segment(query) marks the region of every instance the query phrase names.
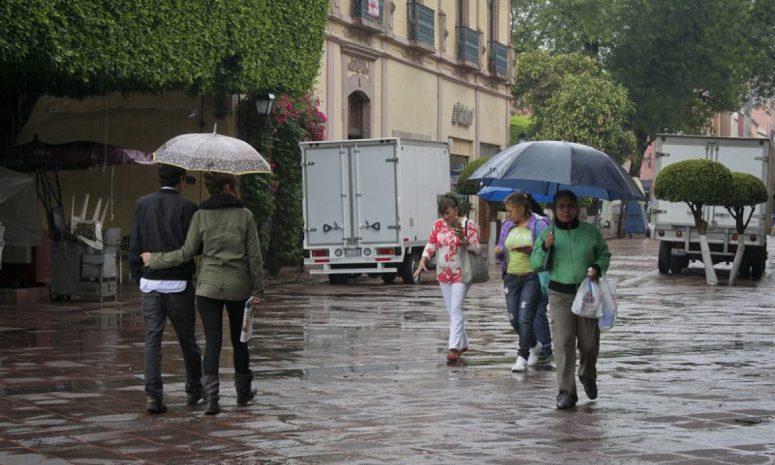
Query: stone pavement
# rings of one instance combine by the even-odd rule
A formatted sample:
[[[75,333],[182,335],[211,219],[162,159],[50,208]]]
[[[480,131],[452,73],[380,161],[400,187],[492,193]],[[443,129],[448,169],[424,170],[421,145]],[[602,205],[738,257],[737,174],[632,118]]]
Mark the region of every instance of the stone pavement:
[[[435,281],[428,275],[420,286],[384,285],[377,279],[361,278],[346,286],[331,286],[321,277],[297,276],[274,284],[255,325],[250,350],[259,396],[248,408],[235,407],[230,346],[225,343],[221,361],[222,414],[206,418],[201,408],[185,407],[181,355],[170,327],[165,335],[163,369],[169,413],[160,416],[143,413],[143,326],[137,292],[126,287],[117,303],[61,302],[0,308],[0,464],[527,464],[771,464],[775,462],[775,329],[773,259],[762,281],[741,280],[736,288],[705,286],[702,268],[692,268],[678,276],[660,275],[656,269],[657,244],[645,238],[610,240],[614,256],[609,276],[617,282],[620,311],[617,327],[602,335],[598,401],[587,401],[581,388],[579,405],[570,412],[554,409],[555,375],[547,366],[518,374],[508,371],[514,360],[516,337],[509,326],[498,280],[472,288],[467,301],[467,327],[472,347],[459,364],[445,364],[447,319]],[[718,279],[724,283],[728,274],[721,269]]]

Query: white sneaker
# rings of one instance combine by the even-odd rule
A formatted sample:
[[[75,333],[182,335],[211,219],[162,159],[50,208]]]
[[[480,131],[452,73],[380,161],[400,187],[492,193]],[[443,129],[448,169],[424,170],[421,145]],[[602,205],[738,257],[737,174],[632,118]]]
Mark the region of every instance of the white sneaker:
[[[523,357],[519,356],[518,356],[514,365],[512,366],[511,371],[514,372],[520,372],[525,371],[527,366],[527,362]]]
[[[527,360],[527,366],[532,367],[536,366],[538,362],[538,357],[542,346],[540,342],[537,342],[535,346],[530,349],[529,356]]]

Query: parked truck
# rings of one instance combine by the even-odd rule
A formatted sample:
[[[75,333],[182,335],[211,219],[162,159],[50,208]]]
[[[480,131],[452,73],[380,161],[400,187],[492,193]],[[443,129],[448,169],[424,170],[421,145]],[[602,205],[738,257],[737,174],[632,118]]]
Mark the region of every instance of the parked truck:
[[[745,249],[739,275],[759,279],[765,270],[767,254],[766,242],[772,226],[773,166],[775,159],[772,146],[768,139],[669,135],[658,135],[656,140],[655,179],[661,170],[674,163],[690,159],[706,159],[719,162],[733,172],[749,173],[762,180],[769,193],[767,203],[756,205],[754,213],[745,231],[744,239]],[[660,241],[658,264],[659,272],[678,274],[693,261],[702,261],[698,231],[687,204],[683,202],[669,202],[655,198],[652,190],[650,201],[650,215],[652,238]],[[704,206],[703,218],[708,224],[707,236],[713,263],[732,263],[737,247],[737,232],[734,217],[722,206]]]
[[[391,283],[399,275],[405,283],[417,283],[413,275],[434,222],[437,218],[437,197],[450,190],[450,167],[447,143],[392,138],[301,143],[303,172],[304,262],[312,274],[327,274],[332,285],[345,283],[350,277],[365,274],[380,276],[385,283]]]

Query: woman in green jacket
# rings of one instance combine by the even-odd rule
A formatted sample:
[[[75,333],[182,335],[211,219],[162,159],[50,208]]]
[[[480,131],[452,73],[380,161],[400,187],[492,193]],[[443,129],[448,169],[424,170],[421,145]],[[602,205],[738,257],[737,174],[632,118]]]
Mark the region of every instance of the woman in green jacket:
[[[575,376],[576,346],[579,350],[579,378],[589,399],[597,399],[597,376],[596,365],[598,357],[600,332],[597,318],[583,318],[572,313],[571,307],[579,285],[586,277],[595,280],[608,269],[611,255],[606,242],[596,227],[589,223],[579,221],[577,196],[569,190],[562,190],[555,195],[553,209],[555,222],[543,231],[537,240],[531,256],[531,266],[537,270],[541,269],[546,255],[551,250],[549,269],[549,308],[559,393],[556,402],[557,409],[570,409],[577,403]]]
[[[142,254],[144,263],[154,269],[168,268],[189,261],[196,255],[201,254],[197,272],[196,300],[206,339],[203,367],[203,381],[204,395],[207,403],[206,414],[216,414],[220,412],[219,401],[219,360],[223,337],[222,318],[224,306],[228,313],[235,374],[234,382],[237,394],[237,404],[243,406],[256,396],[256,391],[251,385],[253,374],[249,367],[249,356],[247,344],[240,341],[240,337],[246,300],[251,297],[253,310],[257,309],[263,295],[262,258],[255,219],[251,211],[244,207],[239,198],[238,179],[235,175],[220,173],[208,173],[203,176],[205,184],[211,196],[201,204],[192,219],[185,243],[180,249],[171,252]]]

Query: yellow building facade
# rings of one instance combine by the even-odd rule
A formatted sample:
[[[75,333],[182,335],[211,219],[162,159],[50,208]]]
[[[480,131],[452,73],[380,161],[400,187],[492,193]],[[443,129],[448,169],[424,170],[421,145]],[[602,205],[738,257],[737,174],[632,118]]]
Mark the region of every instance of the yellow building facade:
[[[484,156],[489,156],[508,146],[510,97],[514,54],[509,46],[509,1],[502,0],[331,0],[323,61],[315,92],[320,100],[320,108],[328,117],[326,140],[391,137],[398,137],[449,142],[453,174],[469,161]]]

